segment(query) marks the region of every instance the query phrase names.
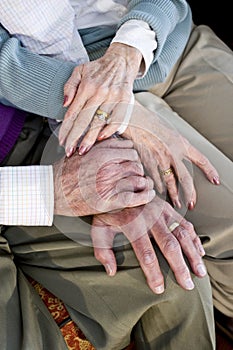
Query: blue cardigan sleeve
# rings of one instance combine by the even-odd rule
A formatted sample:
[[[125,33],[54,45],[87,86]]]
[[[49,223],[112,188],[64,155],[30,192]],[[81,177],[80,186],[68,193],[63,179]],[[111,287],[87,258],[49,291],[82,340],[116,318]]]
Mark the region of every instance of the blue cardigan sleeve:
[[[9,105],[46,117],[58,119],[62,119],[66,110],[62,107],[63,101],[63,87],[65,83],[70,76],[75,65],[69,62],[62,62],[58,60],[44,56],[40,56],[29,51],[22,47],[17,39],[9,36],[8,32],[4,28],[0,26],[0,102]]]
[[[57,119],[63,119],[65,110],[62,106],[63,100],[63,86],[72,73],[75,64],[68,62],[62,62],[53,58],[35,54],[22,47],[17,39],[9,36],[6,30],[0,26],[0,102],[46,117]],[[135,80],[134,87],[134,91],[145,91],[157,83],[164,81],[178,59],[181,55],[186,45],[190,34],[192,22],[191,11],[186,1],[182,0],[130,0],[128,4],[128,12],[122,19],[120,25],[126,21],[132,19],[140,19],[146,21],[156,33],[158,46],[154,54],[154,59],[149,70],[144,78]],[[109,44],[114,33],[107,33],[109,36],[108,41],[101,37],[93,46],[93,53],[90,57],[96,59],[99,55],[103,54]]]

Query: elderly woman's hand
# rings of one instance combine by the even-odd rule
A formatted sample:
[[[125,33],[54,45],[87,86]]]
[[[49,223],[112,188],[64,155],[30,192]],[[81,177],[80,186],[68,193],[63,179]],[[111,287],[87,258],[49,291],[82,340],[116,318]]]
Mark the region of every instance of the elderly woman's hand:
[[[135,149],[137,149],[141,160],[149,175],[153,180],[158,191],[163,194],[167,188],[172,204],[177,208],[181,208],[181,197],[184,197],[184,203],[190,210],[194,208],[197,199],[192,174],[192,169],[189,165],[194,164],[200,168],[210,182],[216,185],[219,184],[219,176],[217,171],[205,156],[189,143],[189,141],[176,130],[168,121],[175,117],[175,113],[166,105],[159,110],[159,104],[157,113],[151,111],[140,104],[136,101],[129,125],[123,136],[133,141]],[[107,138],[111,133],[111,126],[108,126],[101,136]],[[149,98],[153,106],[153,98],[159,98],[151,94]],[[180,185],[182,191],[178,191]],[[164,118],[166,115],[166,121]]]
[[[136,49],[127,45],[119,43],[112,43],[103,57],[94,61],[86,63],[75,68],[70,78],[65,85],[64,90],[65,99],[64,106],[69,107],[63,121],[59,131],[59,138],[60,144],[65,145],[67,157],[73,154],[79,142],[79,154],[83,154],[88,151],[95,142],[100,131],[104,128],[107,123],[112,125],[112,135],[116,132],[124,120],[127,110],[132,107],[133,85],[135,79],[138,73],[142,58],[141,53]]]
[[[137,258],[146,278],[148,285],[157,295],[164,291],[164,278],[160,268],[156,253],[150,238],[153,238],[173,271],[177,281],[181,287],[187,290],[192,290],[194,286],[189,269],[185,261],[183,254],[185,254],[195,275],[203,278],[206,274],[206,270],[202,258],[205,253],[200,240],[195,232],[192,224],[187,221],[171,207],[168,203],[156,196],[150,203],[140,207],[127,209],[114,213],[108,213],[94,216],[91,234],[95,256],[104,266],[108,275],[113,276],[116,274],[117,266],[113,248],[114,239],[117,233],[122,232],[131,244]],[[114,241],[119,245],[126,242],[118,239]]]
[[[153,188],[153,181],[149,178],[144,176],[144,172],[136,150],[134,150],[132,142],[128,140],[109,139],[97,144],[84,156],[80,156],[77,152],[70,158],[65,157],[53,165],[54,173],[54,187],[55,205],[54,210],[56,215],[79,216],[84,216],[129,207],[138,206],[147,203],[152,200],[155,195]]]

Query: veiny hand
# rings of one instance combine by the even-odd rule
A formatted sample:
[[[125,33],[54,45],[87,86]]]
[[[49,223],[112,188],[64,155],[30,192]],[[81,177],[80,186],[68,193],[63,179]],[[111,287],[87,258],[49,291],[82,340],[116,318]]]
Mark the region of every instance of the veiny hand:
[[[123,121],[125,113],[130,106],[131,96],[132,98],[133,83],[138,73],[142,58],[141,53],[136,49],[127,45],[119,43],[112,43],[103,57],[94,61],[86,63],[75,68],[71,76],[65,85],[64,90],[65,99],[64,106],[69,107],[62,123],[59,133],[59,138],[60,144],[65,145],[66,154],[69,156],[74,153],[79,141],[82,139],[79,149],[79,154],[83,154],[88,151],[95,142],[98,136],[99,132],[103,129],[107,122],[113,126],[112,135],[116,132]],[[101,120],[95,116],[97,108],[111,114],[109,121]]]
[[[192,224],[180,216],[168,203],[156,196],[151,202],[142,207],[126,209],[119,212],[102,214],[94,216],[91,235],[96,259],[101,262],[110,276],[114,276],[117,271],[116,259],[113,250],[113,241],[116,234],[122,232],[130,242],[141,267],[145,275],[148,284],[152,291],[160,295],[164,290],[164,278],[162,274],[156,254],[151,242],[151,238],[153,238],[173,271],[177,281],[181,287],[187,290],[192,290],[194,286],[189,269],[184,259],[183,253],[185,254],[195,275],[203,278],[206,274],[206,270],[202,258],[205,253],[200,240],[196,234]],[[171,232],[169,229],[170,225],[175,222],[180,224]]]
[[[123,208],[138,206],[150,202],[155,195],[153,188],[153,181],[148,177],[144,177],[144,172],[137,153],[133,148],[132,142],[127,140],[111,139],[96,144],[85,156],[80,156],[77,152],[70,158],[66,157],[54,164],[54,178],[55,214],[59,215],[74,216],[82,216],[105,212]]]
[[[194,164],[201,169],[209,181],[216,185],[220,184],[219,176],[217,171],[205,156],[189,143],[190,142],[174,128],[163,119],[161,115],[149,110],[135,101],[135,107],[132,114],[129,125],[125,132],[122,136],[133,141],[135,149],[139,152],[140,158],[148,173],[152,178],[158,191],[162,193],[167,189],[174,206],[181,208],[181,203],[178,188],[180,184],[184,197],[185,204],[190,210],[194,208],[197,199],[193,179],[189,171],[186,166],[188,164]],[[112,133],[111,126],[107,126],[104,132],[104,137],[107,138]],[[170,109],[163,109],[162,113],[169,113],[172,120],[174,112]],[[171,168],[172,171],[165,171]],[[153,95],[151,95],[152,100],[153,102]]]

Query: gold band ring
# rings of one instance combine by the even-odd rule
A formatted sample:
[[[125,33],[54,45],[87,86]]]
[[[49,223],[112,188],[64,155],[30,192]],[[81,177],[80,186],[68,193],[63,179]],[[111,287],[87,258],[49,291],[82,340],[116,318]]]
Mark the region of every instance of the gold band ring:
[[[94,117],[98,118],[98,120],[106,122],[109,120],[110,116],[110,114],[100,109],[97,109],[97,110]]]
[[[171,167],[165,170],[161,170],[160,172],[163,176],[167,176],[168,175],[173,174],[173,171]]]
[[[168,228],[170,231],[171,232],[173,232],[176,228],[180,226],[178,222],[175,222],[171,224]]]

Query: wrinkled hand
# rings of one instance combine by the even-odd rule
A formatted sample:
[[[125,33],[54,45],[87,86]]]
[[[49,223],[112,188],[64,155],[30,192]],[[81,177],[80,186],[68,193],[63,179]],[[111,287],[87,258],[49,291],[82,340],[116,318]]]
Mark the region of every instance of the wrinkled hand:
[[[82,216],[105,212],[128,207],[133,207],[147,203],[152,200],[155,195],[153,188],[153,181],[148,177],[144,177],[144,172],[137,153],[133,148],[132,142],[127,140],[110,139],[97,144],[84,156],[80,156],[77,152],[70,158],[66,157],[54,164],[54,178],[55,214],[59,215],[74,216]]]
[[[112,135],[116,132],[121,124],[124,120],[124,116],[129,106],[132,97],[133,83],[138,73],[142,58],[141,53],[135,48],[119,43],[112,43],[103,57],[94,61],[86,63],[75,68],[71,76],[65,85],[64,90],[65,99],[64,106],[69,107],[62,123],[59,133],[59,138],[60,144],[65,145],[66,154],[69,156],[74,153],[79,141],[83,138],[79,148],[79,153],[83,154],[88,151],[95,142],[99,133],[108,122],[94,117],[98,108],[112,115],[108,121],[113,127]]]
[[[164,119],[162,119],[162,114],[166,113],[170,114],[172,120],[174,112],[167,107],[162,110],[161,115],[149,110],[135,101],[135,106],[131,118],[130,123],[123,136],[133,141],[135,149],[137,149],[143,164],[152,178],[158,191],[162,193],[167,189],[174,206],[181,208],[181,193],[177,190],[180,184],[184,197],[185,206],[192,210],[196,203],[196,192],[192,176],[186,166],[193,163],[200,168],[210,182],[216,185],[220,183],[218,174],[216,170],[205,156],[189,143],[189,141],[183,136]],[[111,133],[111,126],[109,126],[110,131],[106,127],[105,134],[106,139]],[[172,172],[166,170],[171,168]],[[189,162],[184,163],[184,159]],[[153,102],[153,95],[151,95],[152,100]]]
[[[141,267],[145,275],[148,285],[157,294],[164,292],[164,280],[155,251],[149,238],[153,237],[165,258],[173,271],[177,281],[181,287],[187,290],[192,290],[194,286],[189,269],[184,259],[183,254],[185,254],[195,275],[203,278],[206,274],[206,270],[202,258],[205,253],[200,240],[196,234],[192,224],[180,216],[168,203],[156,196],[151,202],[142,207],[126,209],[115,213],[108,213],[94,216],[91,235],[93,243],[95,256],[104,266],[108,275],[112,276],[116,274],[117,268],[116,261],[113,250],[113,241],[117,233],[122,232],[130,242]],[[169,227],[173,222],[178,222],[180,225],[170,232]]]

